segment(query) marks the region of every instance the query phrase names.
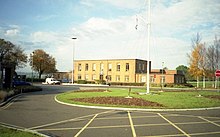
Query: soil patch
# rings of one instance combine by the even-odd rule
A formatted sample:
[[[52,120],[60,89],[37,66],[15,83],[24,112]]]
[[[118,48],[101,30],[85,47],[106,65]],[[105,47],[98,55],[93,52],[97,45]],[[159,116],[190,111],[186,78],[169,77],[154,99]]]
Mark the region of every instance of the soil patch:
[[[207,98],[220,100],[220,95],[206,95],[208,96],[204,96]]]
[[[164,107],[163,105],[155,102],[147,101],[143,99],[137,98],[132,98],[116,97],[92,97],[90,98],[77,98],[71,99],[74,101],[90,103],[97,104],[102,104],[119,105],[136,106],[141,106],[158,107]]]

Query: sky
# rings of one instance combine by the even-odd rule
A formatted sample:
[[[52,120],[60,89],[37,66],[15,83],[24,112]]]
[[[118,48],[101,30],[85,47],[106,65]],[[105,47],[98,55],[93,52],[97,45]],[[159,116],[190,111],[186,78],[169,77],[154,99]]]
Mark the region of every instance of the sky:
[[[220,0],[151,0],[151,15],[150,22],[147,18],[148,10],[148,0],[21,0],[0,0],[0,37],[22,47],[28,56],[36,49],[42,49],[49,54],[54,57],[57,62],[57,69],[60,71],[70,71],[72,68],[73,52],[75,60],[118,59],[147,59],[147,24],[151,22],[150,39],[150,59],[152,62],[152,68],[162,68],[162,61],[168,69],[174,69],[180,65],[188,65],[188,60],[187,55],[191,50],[191,40],[198,32],[201,36],[202,40],[208,47],[212,44],[215,37],[220,37]],[[27,66],[19,71],[31,71],[30,67],[27,63]],[[78,39],[73,41],[73,37]]]

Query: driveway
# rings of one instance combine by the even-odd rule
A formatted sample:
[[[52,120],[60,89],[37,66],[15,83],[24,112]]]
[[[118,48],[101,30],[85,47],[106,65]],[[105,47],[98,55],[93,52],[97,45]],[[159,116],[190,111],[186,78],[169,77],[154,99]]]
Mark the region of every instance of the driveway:
[[[17,98],[7,105],[1,108],[0,109],[0,123],[4,125],[12,126],[17,128],[33,130],[50,136],[70,137],[74,136],[85,137],[116,137],[154,136],[195,136],[213,136],[220,136],[220,110],[218,109],[198,111],[186,111],[158,112],[136,111],[127,111],[105,110],[82,108],[63,105],[55,102],[54,97],[57,93],[80,89],[76,86],[54,86],[42,85],[44,91],[24,94]]]

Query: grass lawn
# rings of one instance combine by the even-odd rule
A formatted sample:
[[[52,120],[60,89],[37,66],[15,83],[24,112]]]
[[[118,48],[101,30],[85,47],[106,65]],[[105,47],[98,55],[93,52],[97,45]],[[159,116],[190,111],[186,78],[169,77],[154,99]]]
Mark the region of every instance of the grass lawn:
[[[220,92],[201,91],[187,92],[161,92],[163,93],[155,92],[151,91],[152,95],[139,95],[138,93],[142,92],[146,92],[145,89],[132,89],[130,96],[131,96],[135,98],[140,98],[149,101],[156,102],[163,105],[164,107],[161,108],[172,109],[174,108],[178,109],[195,108],[216,107],[220,107],[220,101],[219,96],[220,98]],[[88,105],[93,106],[91,105],[104,106],[124,107],[143,108],[153,108],[150,106],[141,106],[143,107],[138,106],[134,106],[130,105],[130,106],[119,105],[99,104],[94,104],[82,102],[73,101],[72,99],[77,98],[81,98],[102,97],[124,97],[128,96],[128,88],[123,88],[125,89],[108,89],[112,92],[76,92],[72,91],[64,93],[57,95],[58,100],[63,102],[75,104]],[[214,96],[219,98],[208,98],[208,96]],[[199,98],[198,95],[203,95]],[[162,107],[152,107],[155,108],[160,108]]]
[[[0,126],[0,136],[3,137],[42,137],[37,135],[31,133],[20,131],[14,129],[10,129],[2,126]]]

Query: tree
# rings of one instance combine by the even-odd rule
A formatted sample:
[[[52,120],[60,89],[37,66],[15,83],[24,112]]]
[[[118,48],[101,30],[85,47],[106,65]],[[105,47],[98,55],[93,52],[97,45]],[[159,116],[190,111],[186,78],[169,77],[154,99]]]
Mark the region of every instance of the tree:
[[[199,79],[202,75],[203,77],[203,82],[204,80],[203,87],[205,87],[205,77],[207,73],[206,65],[207,65],[205,56],[206,52],[205,44],[201,44],[201,38],[199,34],[197,32],[196,38],[195,36],[192,40],[192,48],[193,48],[191,53],[189,55],[188,53],[189,61],[189,73],[197,79],[197,87],[199,87]]]
[[[32,69],[38,72],[39,76],[39,79],[41,79],[41,75],[44,74],[52,73],[57,71],[56,68],[56,63],[55,58],[54,58],[41,49],[38,49],[34,51],[32,55],[30,55],[30,60],[29,58],[30,66],[32,66]]]
[[[185,76],[186,80],[191,80],[192,78],[190,74],[189,73],[189,68],[187,66],[183,65],[178,65],[180,66],[176,67],[176,70],[178,70],[182,71]]]
[[[207,67],[209,71],[208,70],[209,74],[208,72],[209,75],[208,76],[214,80],[212,81],[216,81],[216,82],[213,83],[213,87],[215,87],[216,89],[217,81],[215,76],[215,71],[218,69],[220,69],[220,38],[218,41],[217,37],[215,37],[214,44],[208,47],[207,54],[206,52],[207,60]]]
[[[0,81],[1,84],[0,88],[2,88],[3,78],[3,70],[5,70],[5,79],[7,82],[5,83],[9,85],[8,88],[12,87],[11,86],[11,83],[14,72],[15,74],[16,67],[18,67],[20,68],[26,65],[27,61],[27,56],[24,52],[24,50],[20,47],[15,45],[9,41],[5,41],[4,39],[0,39],[0,72],[1,70]],[[9,74],[10,73],[12,74]]]

